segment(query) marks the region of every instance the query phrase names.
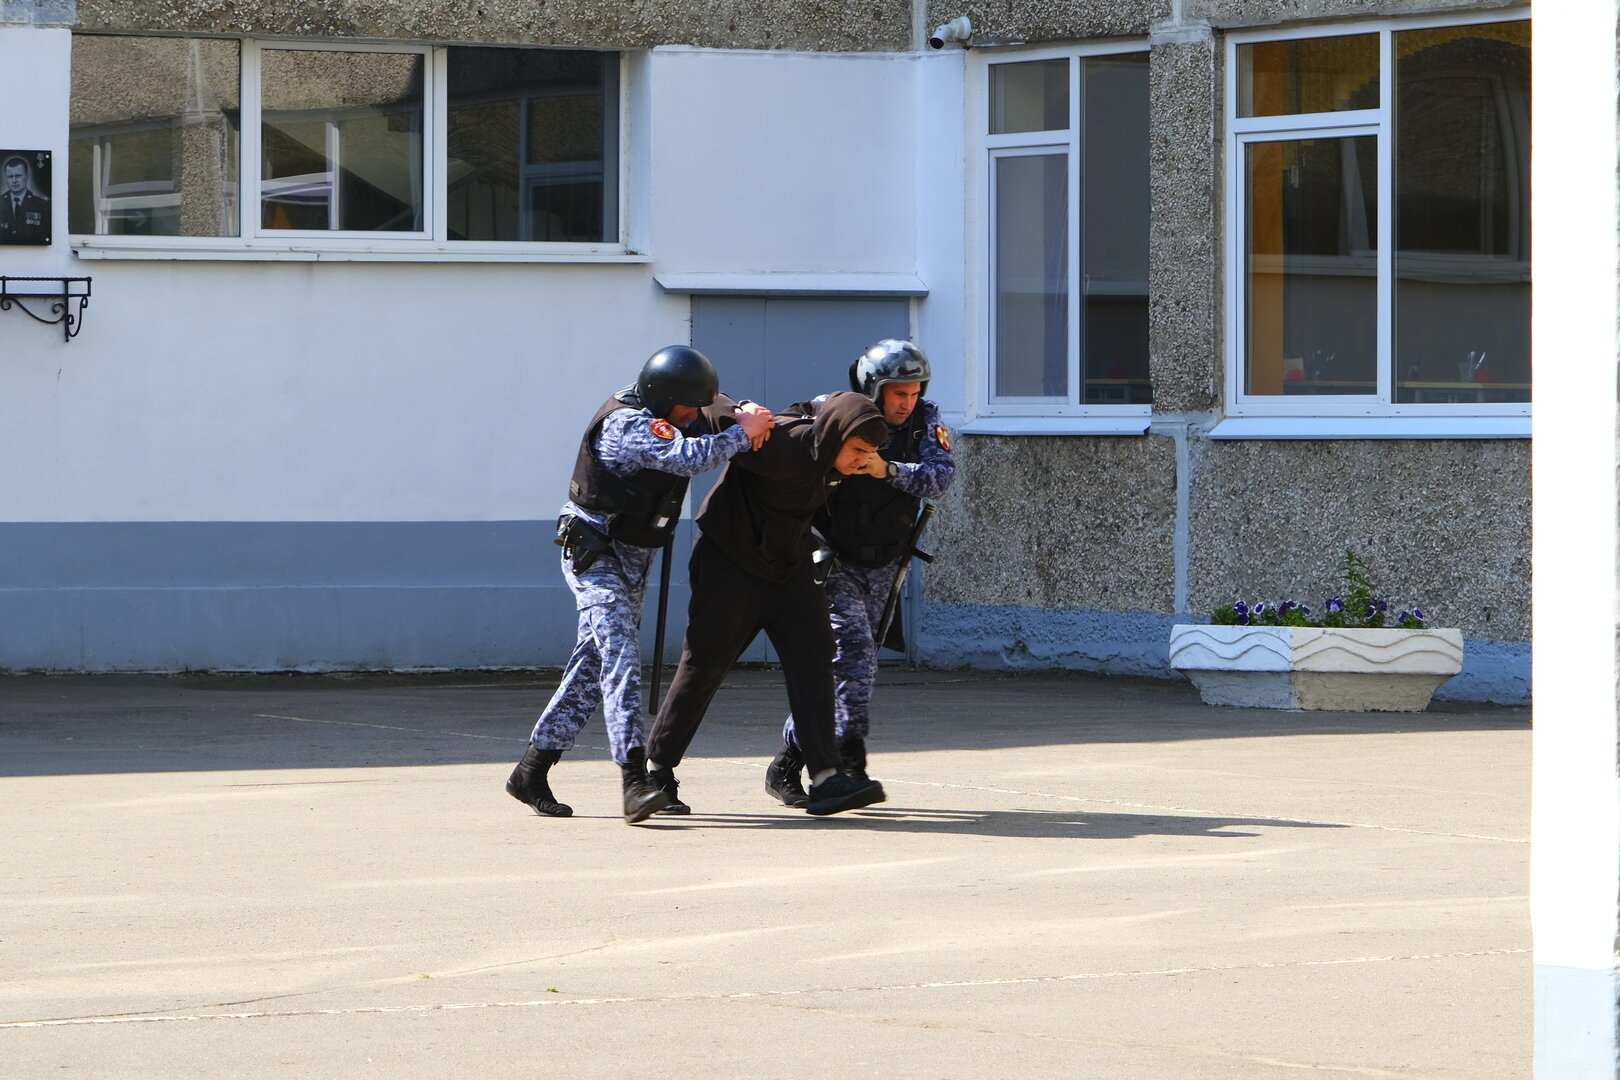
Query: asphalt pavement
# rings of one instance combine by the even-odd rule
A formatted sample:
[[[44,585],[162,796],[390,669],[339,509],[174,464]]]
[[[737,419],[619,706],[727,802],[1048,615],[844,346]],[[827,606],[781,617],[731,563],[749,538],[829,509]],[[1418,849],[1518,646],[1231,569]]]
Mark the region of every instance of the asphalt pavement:
[[[15,677],[0,679],[0,1077],[17,1078],[544,1077],[560,1080],[716,1080],[778,1076],[950,1080],[1006,1077],[1165,1080],[1302,1077],[1523,1078],[1531,1072],[1531,967],[1527,905],[1529,710],[1441,703],[1423,714],[1289,712],[1206,707],[1187,683],[1077,675],[920,672],[891,667],[879,680],[869,771],[886,784],[886,804],[822,819],[780,806],[761,789],[787,703],[778,671],[734,671],[677,774],[694,814],[626,826],[599,717],[551,775],[573,818],[540,819],[502,790],[555,673],[380,676]]]

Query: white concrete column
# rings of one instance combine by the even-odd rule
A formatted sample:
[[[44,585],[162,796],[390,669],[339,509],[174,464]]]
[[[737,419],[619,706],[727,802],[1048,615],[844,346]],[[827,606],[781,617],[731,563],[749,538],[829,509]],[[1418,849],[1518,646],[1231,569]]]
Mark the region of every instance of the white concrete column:
[[[1617,778],[1617,527],[1617,292],[1620,288],[1620,221],[1617,217],[1617,0],[1538,5],[1533,26],[1533,167],[1535,412],[1533,458],[1534,737],[1531,906],[1535,971],[1535,1076],[1540,1080],[1615,1080],[1617,1073],[1616,942],[1620,927],[1620,782]]]

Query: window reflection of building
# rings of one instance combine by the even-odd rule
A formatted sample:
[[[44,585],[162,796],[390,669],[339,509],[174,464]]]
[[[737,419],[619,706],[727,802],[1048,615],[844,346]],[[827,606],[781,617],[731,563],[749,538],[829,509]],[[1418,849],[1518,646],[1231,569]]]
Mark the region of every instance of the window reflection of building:
[[[69,209],[70,232],[102,234],[233,236],[238,232],[238,190],[240,43],[222,40],[80,36],[73,37],[73,89],[70,106]]]
[[[423,168],[424,54],[276,49],[262,51],[261,226],[269,230],[423,231]]]
[[[618,235],[616,200],[605,195],[615,188],[608,169],[616,162],[603,148],[616,145],[617,113],[608,104],[617,101],[617,62],[611,54],[457,47],[448,50],[449,237],[457,240],[597,241]]]
[[[503,47],[359,46],[81,34],[74,37],[69,176],[69,230],[77,234],[232,237],[242,229],[241,178],[249,177],[248,235],[369,232],[454,241],[618,243],[619,57],[616,53]],[[243,94],[258,107],[257,140],[241,140]],[[443,235],[434,236],[434,198],[442,200]],[[443,77],[439,108],[430,87]],[[429,145],[441,148],[435,163],[425,157]],[[436,194],[425,186],[430,176],[441,183]]]

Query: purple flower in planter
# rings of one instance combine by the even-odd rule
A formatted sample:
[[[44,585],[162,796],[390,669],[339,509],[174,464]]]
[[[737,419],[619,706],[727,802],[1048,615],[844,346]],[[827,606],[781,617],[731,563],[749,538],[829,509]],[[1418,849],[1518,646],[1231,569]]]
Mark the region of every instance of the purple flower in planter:
[[[1341,613],[1344,609],[1344,604],[1342,598],[1335,597],[1330,599],[1326,602],[1326,610],[1330,613]]]

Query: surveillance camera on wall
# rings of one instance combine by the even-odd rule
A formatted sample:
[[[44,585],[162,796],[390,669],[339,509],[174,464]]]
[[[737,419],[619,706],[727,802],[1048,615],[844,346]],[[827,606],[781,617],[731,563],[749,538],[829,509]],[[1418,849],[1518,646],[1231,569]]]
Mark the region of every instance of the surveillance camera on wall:
[[[947,42],[967,42],[972,35],[972,27],[969,17],[965,15],[956,18],[938,27],[928,41],[932,49],[942,49]]]

